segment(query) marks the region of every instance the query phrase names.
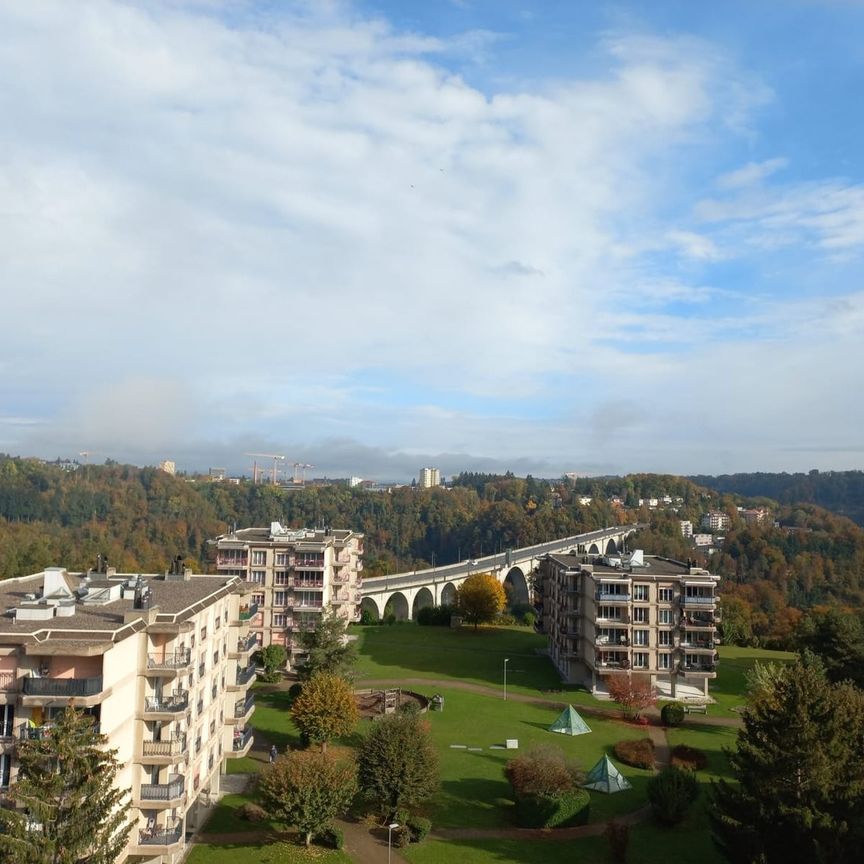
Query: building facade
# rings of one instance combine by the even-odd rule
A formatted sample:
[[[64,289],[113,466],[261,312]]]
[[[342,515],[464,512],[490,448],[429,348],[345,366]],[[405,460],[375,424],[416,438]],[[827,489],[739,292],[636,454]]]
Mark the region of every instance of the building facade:
[[[721,511],[710,511],[702,515],[700,524],[702,528],[713,532],[727,529],[730,523],[730,519],[729,515]]]
[[[363,535],[349,530],[321,529],[289,529],[274,521],[270,527],[241,529],[217,538],[216,570],[238,577],[250,587],[258,610],[251,623],[251,631],[260,646],[277,644],[285,647],[293,664],[300,658],[300,648],[296,634],[316,627],[323,613],[329,609],[347,622],[359,621],[362,578]]]
[[[130,792],[132,829],[121,862],[132,856],[163,864],[179,862],[185,853],[187,834],[200,827],[204,807],[218,795],[226,760],[246,755],[254,742],[250,721],[255,701],[248,691],[255,679],[249,623],[256,611],[248,600],[246,586],[236,577],[196,576],[180,565],[173,573],[147,576],[103,572],[73,573],[54,567],[32,576],[0,581],[0,761],[0,797],[16,779],[18,741],[51,735],[52,719],[70,703],[91,717],[122,765],[116,783]]]
[[[434,467],[425,467],[420,469],[418,481],[419,488],[430,488],[440,486],[440,472],[438,468]]]
[[[643,677],[666,696],[708,698],[708,681],[716,676],[718,611],[715,597],[719,577],[699,567],[654,556],[645,556],[638,550],[628,556],[549,555],[540,562],[538,583],[543,625],[549,641],[549,654],[565,681],[587,685],[593,692],[602,691],[604,677],[624,674]]]

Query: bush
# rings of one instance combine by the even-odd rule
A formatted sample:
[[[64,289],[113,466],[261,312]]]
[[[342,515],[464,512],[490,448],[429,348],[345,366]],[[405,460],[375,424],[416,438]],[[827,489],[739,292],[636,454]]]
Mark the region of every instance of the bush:
[[[392,845],[398,848],[403,848],[408,846],[411,841],[411,833],[408,827],[404,824],[400,824],[400,826],[392,831]]]
[[[342,830],[334,826],[330,826],[317,834],[314,839],[317,844],[326,848],[338,850],[342,849],[344,845],[344,835]]]
[[[380,623],[379,621],[368,608],[361,609],[360,624],[363,625],[376,625]]]
[[[516,800],[516,822],[520,827],[533,828],[542,828],[565,827],[584,824],[588,821],[590,806],[590,796],[587,790],[577,788],[552,795],[517,795]]]
[[[257,678],[264,683],[277,683],[282,680],[283,676],[282,672],[279,670],[274,670],[268,671],[267,670],[258,673]]]
[[[292,702],[298,698],[302,692],[304,686],[298,682],[293,684],[292,684],[288,691],[288,696],[289,702]]]
[[[400,704],[397,709],[398,713],[406,715],[417,716],[421,714],[421,707],[417,702],[412,699],[411,700]]]
[[[610,820],[606,825],[604,832],[604,836],[608,843],[612,857],[615,862],[626,862],[627,852],[629,841],[629,826],[625,823]]]
[[[633,767],[651,769],[655,767],[654,745],[650,738],[620,741],[614,745],[613,751],[615,756],[622,762]]]
[[[706,755],[703,751],[681,744],[675,746],[671,752],[671,765],[692,771],[705,769],[708,761]]]
[[[253,823],[262,822],[268,818],[265,810],[260,806],[252,802],[246,802],[237,811],[240,818]]]
[[[684,716],[684,706],[680,703],[674,702],[664,704],[661,710],[661,719],[664,725],[669,726],[678,726],[683,722]]]
[[[417,621],[418,625],[434,626],[450,626],[451,617],[455,612],[454,607],[446,604],[438,606],[433,606],[425,607],[419,610],[417,616]]]
[[[410,836],[410,842],[415,843],[419,843],[428,835],[431,830],[432,824],[430,820],[423,817],[416,816],[412,816],[405,822]]]
[[[574,790],[583,781],[583,774],[576,763],[569,761],[561,749],[553,745],[536,745],[528,750],[522,755],[508,762],[505,767],[505,774],[514,792],[515,798],[552,796]]]
[[[524,625],[530,628],[534,628],[536,623],[536,613],[532,611],[525,613],[522,620]]]
[[[657,821],[666,826],[672,826],[683,820],[690,806],[699,794],[699,785],[693,773],[671,765],[647,781],[647,792],[652,811]]]

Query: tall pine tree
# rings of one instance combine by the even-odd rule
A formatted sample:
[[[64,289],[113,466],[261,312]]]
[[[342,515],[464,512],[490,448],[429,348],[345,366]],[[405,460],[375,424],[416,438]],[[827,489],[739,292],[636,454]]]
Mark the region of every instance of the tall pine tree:
[[[106,750],[107,738],[94,730],[92,718],[69,706],[52,724],[49,735],[38,739],[20,741],[18,749],[19,774],[9,793],[16,809],[0,809],[0,860],[24,864],[114,864],[126,844],[129,830],[127,792],[115,786],[119,766],[115,751]]]

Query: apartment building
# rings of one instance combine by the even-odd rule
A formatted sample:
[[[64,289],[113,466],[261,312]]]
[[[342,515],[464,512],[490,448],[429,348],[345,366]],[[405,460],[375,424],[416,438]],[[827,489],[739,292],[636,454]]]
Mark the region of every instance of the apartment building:
[[[693,538],[693,526],[691,520],[681,520],[679,521],[681,533],[684,538]]]
[[[430,488],[440,486],[440,472],[438,468],[434,467],[425,467],[420,469],[418,481],[419,488]]]
[[[643,676],[665,696],[707,698],[709,680],[716,677],[718,609],[715,596],[719,577],[697,566],[641,553],[639,549],[625,556],[548,555],[539,563],[539,595],[543,624],[549,643],[549,652],[564,681],[584,684],[594,692],[604,690],[603,679],[611,675]]]
[[[730,519],[729,515],[721,511],[710,511],[702,515],[700,524],[702,528],[713,532],[727,529],[730,523]]]
[[[289,529],[274,521],[268,528],[250,528],[237,530],[217,538],[216,568],[219,572],[239,577],[251,587],[251,597],[258,610],[251,622],[251,631],[260,646],[279,644],[288,650],[291,664],[298,660],[301,652],[296,635],[304,630],[314,629],[325,610],[332,610],[348,622],[359,621],[362,577],[363,535],[349,530],[323,529]]]
[[[17,776],[16,754],[19,741],[51,735],[52,719],[70,703],[91,717],[122,765],[116,783],[130,793],[132,828],[120,862],[133,858],[159,864],[177,864],[185,854],[187,834],[199,827],[203,805],[217,797],[226,760],[246,755],[254,742],[250,721],[255,701],[248,691],[256,677],[250,654],[256,643],[249,633],[249,623],[256,613],[243,582],[235,576],[198,576],[175,562],[170,573],[144,576],[117,573],[106,567],[86,573],[71,573],[58,566],[30,576],[0,581],[0,798]]]

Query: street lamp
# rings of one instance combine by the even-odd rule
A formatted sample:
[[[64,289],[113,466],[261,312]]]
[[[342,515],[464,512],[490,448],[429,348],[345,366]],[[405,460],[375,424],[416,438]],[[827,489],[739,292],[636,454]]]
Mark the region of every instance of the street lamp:
[[[509,658],[504,658],[504,665],[503,669],[504,675],[503,674],[504,682],[504,695],[503,697],[506,702],[507,696],[507,665],[509,661]]]
[[[388,825],[388,864],[390,864],[391,860],[392,832],[392,831],[400,827],[399,823],[394,822],[389,824]]]

